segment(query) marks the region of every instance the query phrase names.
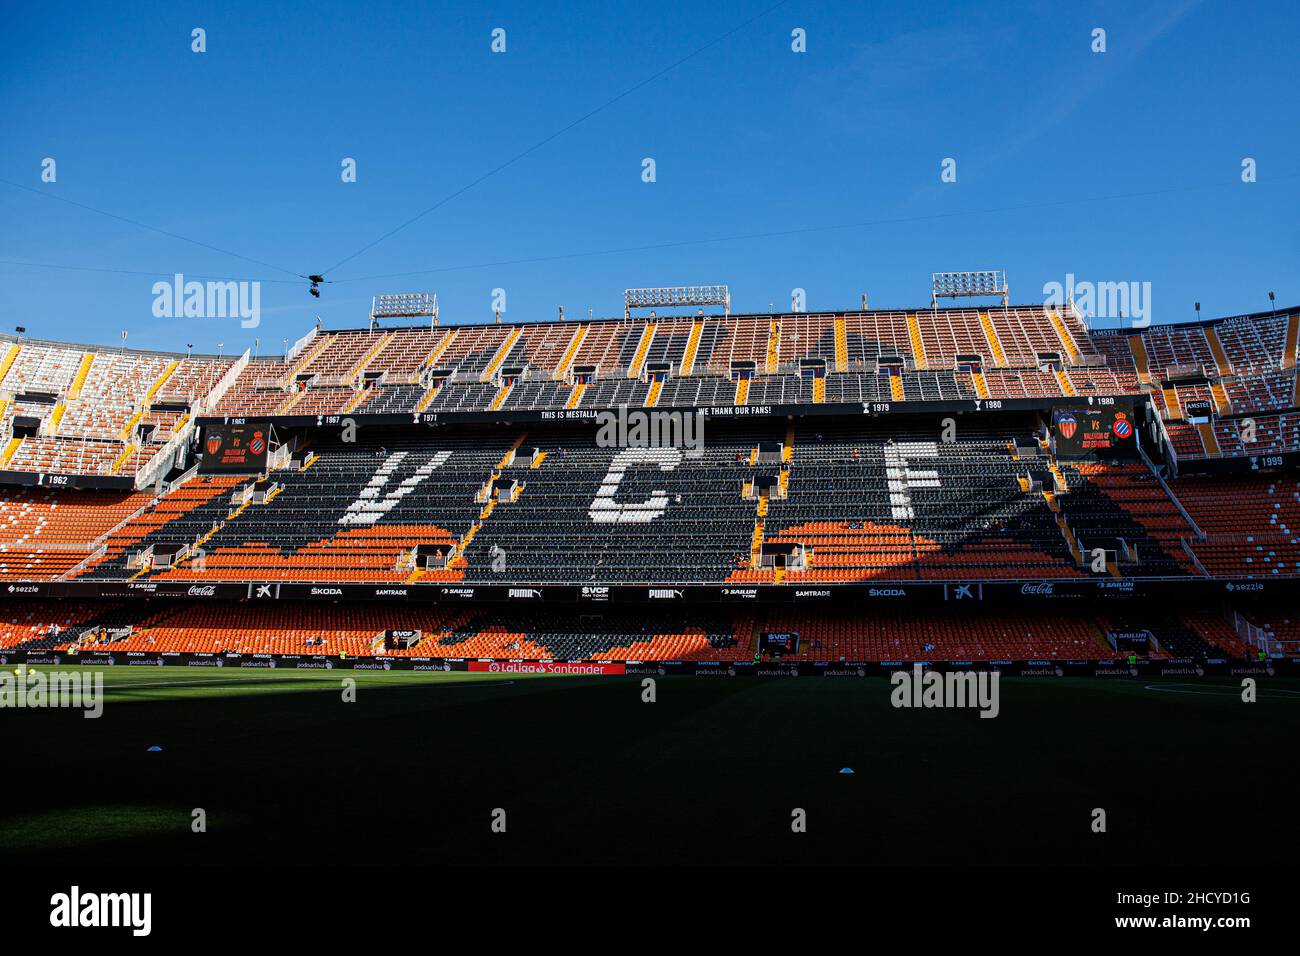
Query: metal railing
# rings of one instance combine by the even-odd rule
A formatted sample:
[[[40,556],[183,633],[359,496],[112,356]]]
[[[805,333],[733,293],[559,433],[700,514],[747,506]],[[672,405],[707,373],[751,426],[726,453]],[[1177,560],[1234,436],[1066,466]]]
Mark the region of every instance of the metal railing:
[[[181,428],[136,472],[135,487],[143,490],[165,475],[176,463],[176,453],[182,451],[195,431],[195,416],[191,416]]]
[[[286,354],[285,359],[285,364],[288,365],[294,362],[297,357],[320,333],[319,327],[313,327],[309,332],[293,343]]]

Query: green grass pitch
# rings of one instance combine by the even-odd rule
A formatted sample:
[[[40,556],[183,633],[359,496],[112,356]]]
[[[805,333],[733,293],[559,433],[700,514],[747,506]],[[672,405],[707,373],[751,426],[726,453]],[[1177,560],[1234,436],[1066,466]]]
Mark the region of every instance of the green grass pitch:
[[[89,721],[73,710],[0,710],[0,739],[9,787],[0,810],[0,851],[12,862],[119,864],[316,863],[962,863],[1233,864],[1294,862],[1298,837],[1275,824],[1295,805],[1300,685],[1280,678],[1261,682],[1258,703],[1242,703],[1239,683],[1224,679],[1187,682],[1081,678],[1002,680],[1000,717],[981,721],[974,711],[894,709],[885,678],[658,678],[656,703],[642,702],[641,678],[510,677],[438,673],[120,667],[102,669],[107,694],[102,718]],[[1107,833],[1091,832],[1092,809],[1107,813]],[[807,833],[791,832],[793,809],[806,811]],[[207,832],[191,832],[193,809],[206,812]],[[356,702],[343,702],[343,679],[356,679]],[[506,811],[506,833],[491,831],[495,808]]]

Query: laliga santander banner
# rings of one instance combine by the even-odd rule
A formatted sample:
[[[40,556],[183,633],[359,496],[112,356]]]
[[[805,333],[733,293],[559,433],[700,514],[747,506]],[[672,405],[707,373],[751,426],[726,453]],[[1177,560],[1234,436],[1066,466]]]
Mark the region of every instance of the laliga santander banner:
[[[472,672],[504,674],[602,675],[623,675],[626,671],[625,664],[621,662],[607,663],[587,662],[523,661],[469,661],[468,670]]]

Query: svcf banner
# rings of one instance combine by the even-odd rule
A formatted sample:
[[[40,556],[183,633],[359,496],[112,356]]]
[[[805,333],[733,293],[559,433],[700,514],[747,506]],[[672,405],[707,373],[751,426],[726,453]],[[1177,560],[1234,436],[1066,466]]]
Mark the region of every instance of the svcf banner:
[[[252,472],[264,470],[266,466],[270,428],[267,422],[256,422],[239,425],[207,425],[203,429],[201,473],[228,472]]]
[[[1136,438],[1137,424],[1132,401],[1108,400],[1109,404],[1084,405],[1053,408],[1052,415],[1056,456],[1063,458],[1111,458],[1136,456]]]

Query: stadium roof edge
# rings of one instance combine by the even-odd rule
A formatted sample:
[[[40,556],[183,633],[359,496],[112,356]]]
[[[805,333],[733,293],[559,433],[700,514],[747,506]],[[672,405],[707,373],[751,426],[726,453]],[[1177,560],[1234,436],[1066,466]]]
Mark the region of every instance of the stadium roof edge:
[[[1281,316],[1289,316],[1300,312],[1300,305],[1291,307],[1207,318],[1154,323],[1140,328],[1116,328],[1112,329],[1100,328],[1088,328],[1091,335],[1130,335],[1155,327],[1209,326],[1229,321],[1242,320],[1253,320]]]
[[[193,353],[189,354],[159,349],[130,348],[117,345],[110,345],[74,342],[63,340],[47,339],[9,333],[0,332],[0,343],[23,344],[108,353],[112,352],[165,357],[171,359],[220,360],[236,360],[243,352],[237,352],[219,355],[212,353]]]
[[[716,313],[702,315],[678,314],[655,316],[657,322],[679,319],[731,319],[772,320],[798,317],[946,313],[1001,311],[1003,307],[999,305],[973,307],[969,306],[932,309],[927,305],[922,307],[895,308],[810,310],[803,312],[788,312],[732,313],[729,317]],[[574,326],[608,322],[650,322],[650,316],[633,316],[630,320],[621,315],[588,318],[557,318],[496,322],[492,319],[448,322],[442,322],[435,328],[477,328],[498,325],[505,327],[566,324]],[[1211,325],[1219,322],[1238,319],[1255,319],[1300,312],[1300,304],[1294,307],[1181,322],[1153,323],[1153,325]],[[430,328],[429,324],[422,323],[417,325],[376,325],[377,329],[390,332],[411,329],[426,330]],[[340,334],[371,331],[369,326],[358,327],[322,328],[321,333]],[[1143,329],[1111,329],[1089,328],[1090,334],[1132,334]],[[1043,302],[1011,304],[1006,309],[1044,309]]]
[[[805,312],[733,313],[729,319],[773,320],[797,317],[942,313],[1001,310],[1002,306],[970,307],[950,307],[933,310],[928,305],[917,308],[898,308],[818,310]],[[144,349],[114,345],[73,342],[0,332],[0,343],[17,343],[100,352],[113,352],[184,359],[185,353],[162,349]],[[1161,326],[1207,326],[1233,320],[1252,320],[1300,313],[1300,305],[1290,307],[1195,320],[1154,323],[1146,328]],[[619,315],[585,319],[565,319],[562,323],[574,326],[605,322],[648,322],[650,317],[633,317],[630,321]],[[242,349],[219,355],[210,353],[192,353],[187,357],[197,360],[235,360],[243,353]],[[1089,328],[1089,334],[1105,336],[1128,335],[1143,331],[1137,328]],[[442,329],[492,326],[498,324],[491,320],[459,322],[445,322],[435,327]],[[558,318],[502,322],[502,327],[562,324]],[[319,329],[324,334],[364,333],[370,331],[368,326]],[[376,326],[384,331],[412,329],[427,330],[429,325],[422,323],[417,325],[390,325]],[[280,356],[271,353],[249,358],[256,362],[280,362]],[[656,321],[701,318],[695,314],[657,316]],[[1007,309],[1027,309],[1042,308],[1044,303],[1011,304]],[[724,319],[722,314],[705,314],[703,318]]]

